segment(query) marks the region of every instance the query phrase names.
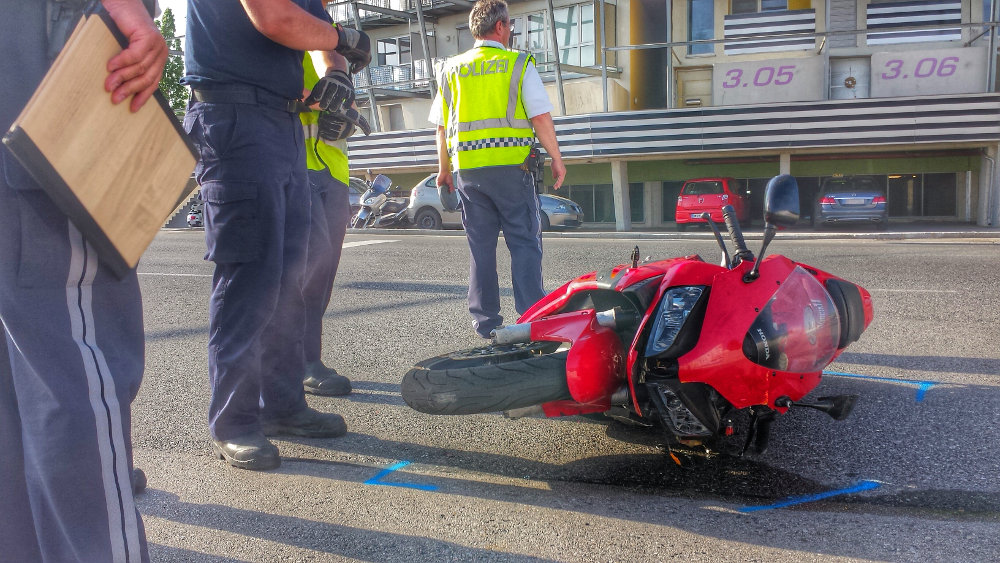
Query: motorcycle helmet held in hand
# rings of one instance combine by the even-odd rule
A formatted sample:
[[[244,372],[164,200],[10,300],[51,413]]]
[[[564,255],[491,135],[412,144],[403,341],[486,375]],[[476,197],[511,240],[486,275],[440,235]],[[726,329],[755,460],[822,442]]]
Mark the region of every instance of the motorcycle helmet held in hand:
[[[458,190],[452,191],[446,183],[442,185],[438,186],[440,199],[443,208],[448,211],[455,211],[458,209],[460,201],[457,191]]]

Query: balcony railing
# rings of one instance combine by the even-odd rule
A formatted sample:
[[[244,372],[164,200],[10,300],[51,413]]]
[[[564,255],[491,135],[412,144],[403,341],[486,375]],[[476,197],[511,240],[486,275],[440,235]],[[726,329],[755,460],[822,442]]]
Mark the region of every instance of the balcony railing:
[[[413,65],[372,65],[368,67],[371,78],[371,85],[368,81],[368,76],[364,71],[354,75],[355,89],[364,90],[370,85],[382,89],[405,91],[424,90],[429,87],[433,71],[428,72],[426,60],[422,59],[414,60]],[[432,59],[432,66],[443,59]]]
[[[350,24],[354,24],[354,5],[350,2],[336,2],[328,4],[327,9],[334,21]],[[411,12],[417,9],[417,0],[367,0],[363,3],[376,7],[399,12]],[[420,4],[423,9],[432,9],[438,6],[453,5],[454,2],[438,0],[421,0]],[[358,11],[358,15],[362,22],[366,20],[377,19],[385,17],[382,13],[362,9]]]

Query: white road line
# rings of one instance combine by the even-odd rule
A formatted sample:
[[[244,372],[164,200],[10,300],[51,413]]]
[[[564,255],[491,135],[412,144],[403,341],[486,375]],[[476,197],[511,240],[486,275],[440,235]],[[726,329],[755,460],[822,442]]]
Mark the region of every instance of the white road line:
[[[390,243],[401,242],[398,240],[364,240],[366,241],[347,242],[342,245],[342,248],[348,248],[369,245],[386,243]]]
[[[171,273],[146,272],[138,272],[138,275],[149,276],[189,277],[194,277],[213,278],[212,274]],[[401,242],[398,240],[364,240],[366,241],[348,242],[343,244],[342,248],[349,248],[376,244]]]

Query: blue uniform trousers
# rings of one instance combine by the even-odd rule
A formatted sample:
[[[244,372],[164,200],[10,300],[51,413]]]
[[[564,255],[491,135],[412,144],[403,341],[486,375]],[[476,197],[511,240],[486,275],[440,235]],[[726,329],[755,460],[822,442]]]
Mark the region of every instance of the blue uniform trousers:
[[[201,190],[208,259],[216,263],[210,302],[209,373],[212,392],[209,409],[210,434],[217,440],[229,440],[260,430],[261,418],[282,418],[306,407],[301,377],[304,370],[302,342],[304,311],[302,288],[308,239],[310,200],[304,153],[304,140],[298,115],[263,105],[224,103],[191,103],[184,125],[201,153],[195,173]]]
[[[304,346],[305,362],[310,363],[321,361],[322,329],[322,320],[331,298],[332,290],[340,259],[347,226],[351,216],[348,186],[333,178],[327,169],[308,171],[312,199],[308,255],[303,293],[305,304],[305,323]]]
[[[144,366],[144,342],[141,299],[135,271],[119,280],[99,260],[93,248],[5,150],[0,147],[0,316],[4,330],[0,332],[0,560],[27,563],[38,561],[148,561],[145,536],[134,502],[130,481],[132,465],[130,404],[138,391]],[[45,56],[45,2],[0,0],[0,126],[5,131],[35,88],[48,65]]]
[[[502,324],[496,257],[497,242],[501,229],[511,257],[511,272],[516,311],[521,315],[545,295],[542,280],[542,245],[540,208],[532,175],[516,166],[498,166],[457,171],[456,184],[462,204],[463,223],[470,249],[470,284],[468,296],[469,310],[473,317],[473,326],[480,336],[489,337],[490,332]]]

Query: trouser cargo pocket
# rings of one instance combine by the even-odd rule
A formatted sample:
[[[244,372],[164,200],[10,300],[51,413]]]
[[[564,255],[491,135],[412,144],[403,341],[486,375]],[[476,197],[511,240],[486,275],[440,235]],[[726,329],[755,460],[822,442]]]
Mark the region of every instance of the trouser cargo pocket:
[[[209,181],[201,186],[200,197],[204,203],[203,212],[207,250],[206,259],[219,263],[238,263],[251,262],[259,258],[261,243],[258,225],[259,217],[258,183],[241,181]]]

